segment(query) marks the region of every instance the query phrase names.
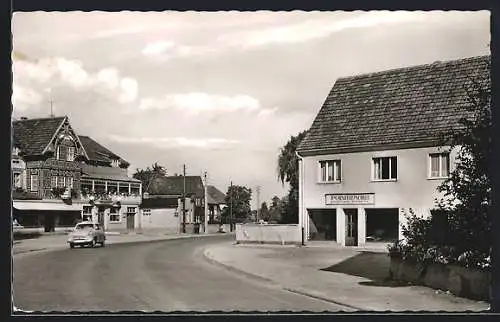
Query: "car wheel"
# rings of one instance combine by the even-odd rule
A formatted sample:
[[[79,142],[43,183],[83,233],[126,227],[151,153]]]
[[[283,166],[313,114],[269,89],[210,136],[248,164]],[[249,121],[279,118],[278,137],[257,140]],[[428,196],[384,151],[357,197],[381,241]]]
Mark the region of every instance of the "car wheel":
[[[72,250],[75,246],[73,243],[70,243],[69,245]]]
[[[90,244],[90,247],[94,248],[96,245],[96,241],[94,238]]]
[[[105,240],[102,240],[101,245],[101,247],[104,247],[105,245]]]

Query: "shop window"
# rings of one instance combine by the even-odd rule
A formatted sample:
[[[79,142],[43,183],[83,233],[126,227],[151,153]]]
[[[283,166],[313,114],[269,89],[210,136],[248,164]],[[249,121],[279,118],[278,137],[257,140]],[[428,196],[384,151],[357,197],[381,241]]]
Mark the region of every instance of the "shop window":
[[[340,182],[341,180],[341,161],[339,160],[330,160],[326,161],[320,161],[320,181],[323,182]]]
[[[429,156],[430,162],[430,170],[429,177],[432,178],[446,178],[449,176],[450,162],[449,153],[436,153],[434,154],[430,154]]]
[[[397,157],[378,157],[373,159],[373,180],[397,180]]]
[[[146,216],[150,216],[151,214],[151,209],[147,208],[143,209],[143,215]]]

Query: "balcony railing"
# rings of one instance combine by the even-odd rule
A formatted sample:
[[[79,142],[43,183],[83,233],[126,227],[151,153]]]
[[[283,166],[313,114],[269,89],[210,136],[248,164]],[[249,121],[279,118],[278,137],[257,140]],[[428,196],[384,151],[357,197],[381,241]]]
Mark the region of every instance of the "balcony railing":
[[[141,197],[139,193],[127,193],[107,192],[103,192],[81,191],[81,199],[84,200],[97,202],[95,201],[108,201],[112,202],[129,201],[140,201]]]

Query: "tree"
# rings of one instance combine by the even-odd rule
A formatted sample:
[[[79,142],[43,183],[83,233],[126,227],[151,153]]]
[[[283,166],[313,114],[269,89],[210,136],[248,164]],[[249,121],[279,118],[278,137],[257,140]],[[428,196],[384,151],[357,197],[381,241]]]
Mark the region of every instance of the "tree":
[[[224,209],[222,213],[222,217],[225,223],[230,223],[231,210],[232,208],[232,213],[231,222],[234,223],[243,222],[249,219],[251,215],[251,208],[250,204],[252,189],[243,186],[233,185],[229,187],[225,197],[225,204],[227,205]]]
[[[282,212],[281,205],[281,201],[279,197],[275,196],[274,196],[271,201],[271,205],[269,209],[270,218],[270,222],[271,221],[281,222],[281,216]]]
[[[290,186],[286,203],[281,218],[281,223],[298,223],[298,211],[299,169],[299,160],[296,154],[297,148],[302,140],[306,137],[307,131],[303,131],[296,136],[291,136],[290,140],[281,148],[278,160],[278,180],[284,185],[286,181]]]
[[[163,177],[167,175],[167,171],[166,168],[160,165],[156,162],[150,167],[149,166],[144,169],[136,169],[136,171],[133,175],[133,178],[140,180],[142,183],[143,188],[143,192],[147,192],[148,189],[150,185],[153,180],[159,177]]]
[[[444,198],[439,201],[439,207],[448,214],[450,241],[459,253],[469,250],[487,254],[491,251],[492,242],[491,227],[491,191],[492,185],[489,174],[494,170],[491,160],[492,152],[492,137],[493,133],[491,111],[491,85],[488,72],[485,78],[471,78],[465,88],[467,103],[465,107],[468,115],[460,120],[461,128],[444,136],[443,145],[448,145],[458,150],[454,169],[450,174],[449,178],[442,183],[437,190],[444,193]]]
[[[264,202],[261,204],[260,211],[260,218],[264,220],[265,221],[270,221],[271,217],[270,218],[270,213],[266,202]]]

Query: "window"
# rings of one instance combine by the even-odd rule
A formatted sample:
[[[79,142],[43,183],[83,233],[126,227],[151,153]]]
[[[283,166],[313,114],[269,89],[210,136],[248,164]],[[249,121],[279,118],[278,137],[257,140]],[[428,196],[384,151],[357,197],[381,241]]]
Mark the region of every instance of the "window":
[[[52,177],[51,175],[51,186],[52,188],[57,187],[57,176],[53,175]]]
[[[67,150],[66,161],[74,161],[75,153],[75,148],[73,147],[68,147]]]
[[[13,150],[12,154],[16,156],[19,155],[20,149],[18,147],[14,147]]]
[[[120,222],[120,218],[119,211],[118,212],[117,208],[112,207],[110,210],[110,222]]]
[[[341,161],[339,160],[331,160],[327,161],[320,161],[320,181],[323,182],[340,182],[341,180]]]
[[[66,186],[70,188],[73,188],[73,177],[67,177],[66,180]]]
[[[397,180],[397,157],[378,157],[373,159],[373,180]]]
[[[57,178],[57,187],[61,188],[65,187],[66,183],[65,181],[65,177],[59,176]]]
[[[30,181],[31,191],[38,191],[38,179],[39,179],[37,174],[32,174],[30,178]]]
[[[112,160],[111,164],[113,168],[114,167],[119,167],[119,160]]]
[[[83,213],[86,214],[91,214],[92,212],[92,208],[94,207],[90,206],[83,206]]]
[[[429,177],[432,178],[445,178],[449,176],[450,161],[449,157],[449,153],[438,153],[434,154],[429,154],[430,160],[430,172]]]
[[[136,207],[127,207],[127,213],[130,214],[135,214],[136,212]]]
[[[144,209],[143,210],[143,215],[146,216],[150,216],[151,214],[151,209],[146,208]]]
[[[21,177],[21,173],[16,172],[14,173],[13,174],[13,186],[16,188],[21,188],[22,186]]]

